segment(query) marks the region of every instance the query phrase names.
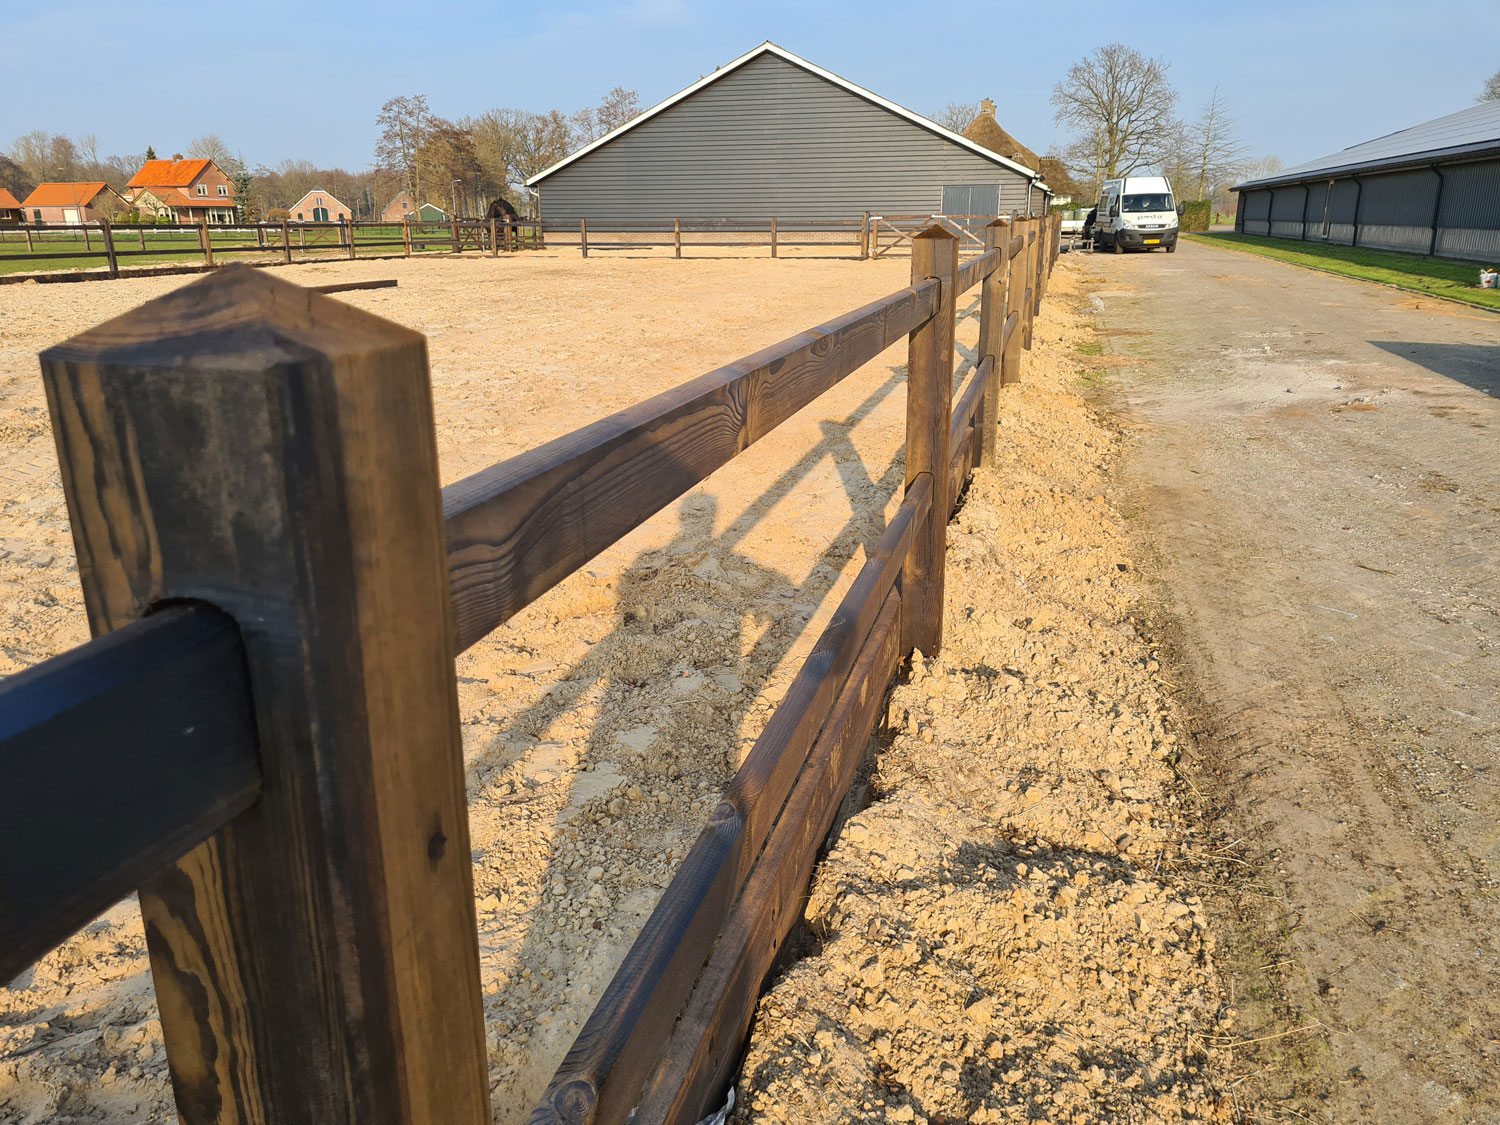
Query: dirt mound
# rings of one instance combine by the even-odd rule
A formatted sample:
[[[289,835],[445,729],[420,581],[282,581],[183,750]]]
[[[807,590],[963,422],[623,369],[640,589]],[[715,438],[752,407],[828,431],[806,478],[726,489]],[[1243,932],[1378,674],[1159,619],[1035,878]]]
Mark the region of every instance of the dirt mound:
[[[806,916],[814,949],[784,973],[760,1004],[739,1086],[739,1121],[1181,1121],[1230,1119],[1226,1096],[1214,1077],[1222,1060],[1210,1044],[1226,1039],[1230,1020],[1213,967],[1214,941],[1198,898],[1160,867],[1184,829],[1169,708],[1154,653],[1131,622],[1140,597],[1122,519],[1104,499],[1117,443],[1075,391],[1085,324],[1068,260],[1062,259],[1024,382],[1004,395],[999,463],[979,472],[949,535],[945,646],[940,659],[919,661],[892,697],[890,743],[877,757],[871,806],[850,821],[816,875]]]

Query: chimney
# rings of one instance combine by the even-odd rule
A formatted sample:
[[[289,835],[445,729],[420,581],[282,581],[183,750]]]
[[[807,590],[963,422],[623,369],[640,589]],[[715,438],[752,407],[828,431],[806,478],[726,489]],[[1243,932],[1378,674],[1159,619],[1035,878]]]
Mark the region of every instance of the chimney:
[[[179,153],[174,153],[172,156],[172,160],[175,162],[179,162],[183,160],[183,155]]]
[[[996,108],[995,103],[991,100],[986,98],[981,101],[980,106],[980,112],[994,117]]]

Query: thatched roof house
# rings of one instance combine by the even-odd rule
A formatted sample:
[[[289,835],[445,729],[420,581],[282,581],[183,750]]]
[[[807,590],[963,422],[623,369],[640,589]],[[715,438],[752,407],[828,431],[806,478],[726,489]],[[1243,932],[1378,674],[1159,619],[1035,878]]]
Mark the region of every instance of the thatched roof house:
[[[1014,138],[999,124],[995,115],[995,104],[992,100],[983,99],[979,113],[963,131],[964,137],[1008,159],[1034,170],[1042,170],[1040,160],[1037,155]],[[1049,179],[1048,186],[1056,189]]]
[[[1052,156],[1043,156],[1040,161],[1039,169],[1042,173],[1048,185],[1053,191],[1056,198],[1071,196],[1077,198],[1083,197],[1086,193],[1085,188],[1076,181],[1059,158]]]

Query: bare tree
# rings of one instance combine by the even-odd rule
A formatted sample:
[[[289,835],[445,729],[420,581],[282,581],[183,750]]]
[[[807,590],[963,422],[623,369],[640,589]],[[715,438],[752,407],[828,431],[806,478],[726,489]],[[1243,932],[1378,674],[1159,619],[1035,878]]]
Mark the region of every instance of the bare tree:
[[[1270,155],[1243,161],[1239,169],[1239,175],[1244,183],[1273,176],[1284,170],[1286,166],[1282,159],[1274,155]]]
[[[557,109],[543,113],[503,108],[488,111],[469,122],[478,158],[494,182],[510,188],[518,188],[525,180],[564,158],[576,147],[576,137],[568,117]]]
[[[237,170],[236,159],[230,147],[218,133],[210,133],[196,138],[189,142],[186,151],[187,155],[194,158],[206,158],[212,160],[226,172]]]
[[[616,86],[607,93],[599,105],[585,108],[576,112],[572,118],[577,134],[575,139],[580,146],[591,142],[636,118],[641,112],[637,91]]]
[[[1123,44],[1115,43],[1098,48],[1092,55],[1074,64],[1055,87],[1051,98],[1057,123],[1068,125],[1088,138],[1088,147],[1096,151],[1100,179],[1114,178],[1159,161],[1176,133],[1175,110],[1178,96],[1167,80],[1168,63],[1159,59],[1151,60]]]
[[[1479,101],[1491,101],[1500,100],[1500,71],[1498,71],[1485,82],[1479,96]]]
[[[375,150],[377,163],[399,174],[404,187],[418,203],[422,202],[422,187],[419,154],[435,122],[425,95],[395,97],[384,103],[376,119],[381,131]]]
[[[931,120],[953,132],[962,133],[973,121],[980,111],[979,103],[950,101],[942,109],[932,116]]]

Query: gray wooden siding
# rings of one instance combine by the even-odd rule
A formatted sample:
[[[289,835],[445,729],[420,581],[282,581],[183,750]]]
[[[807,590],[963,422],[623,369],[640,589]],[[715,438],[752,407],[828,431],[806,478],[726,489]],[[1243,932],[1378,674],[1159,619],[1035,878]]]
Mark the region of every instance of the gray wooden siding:
[[[549,224],[576,224],[581,217],[602,228],[611,222],[686,219],[858,219],[865,210],[887,214],[931,213],[940,210],[944,185],[991,184],[1000,187],[1001,210],[1025,213],[1028,180],[779,57],[767,54],[759,57],[540,182],[542,217]],[[1039,214],[1044,205],[1041,191],[1033,190],[1031,203]]]

